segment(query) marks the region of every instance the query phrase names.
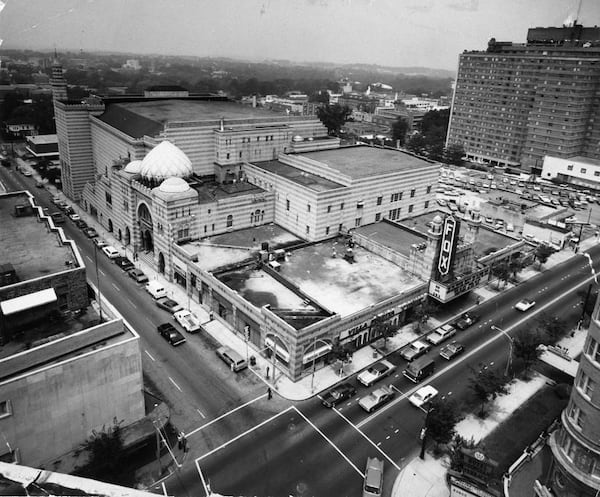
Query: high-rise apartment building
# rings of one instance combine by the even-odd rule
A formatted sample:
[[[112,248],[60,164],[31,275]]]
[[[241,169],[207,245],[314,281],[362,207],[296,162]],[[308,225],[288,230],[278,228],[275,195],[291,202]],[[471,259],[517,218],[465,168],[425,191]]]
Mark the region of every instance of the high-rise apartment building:
[[[561,417],[561,427],[553,433],[549,440],[553,456],[547,485],[556,497],[590,497],[600,495],[600,300],[599,298],[592,316],[587,337],[569,402]]]
[[[600,120],[595,117],[600,109],[600,27],[587,28],[577,24],[570,27],[528,29],[527,43],[498,42],[492,38],[486,51],[466,51],[459,56],[459,65],[446,144],[462,143],[468,159],[498,165],[519,166],[528,170],[541,170],[544,156],[551,155],[557,157],[585,156],[600,159]]]

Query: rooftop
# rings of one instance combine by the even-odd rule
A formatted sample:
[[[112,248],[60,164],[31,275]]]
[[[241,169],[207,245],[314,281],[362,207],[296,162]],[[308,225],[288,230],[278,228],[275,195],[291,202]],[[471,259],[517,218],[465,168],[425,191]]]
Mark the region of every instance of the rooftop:
[[[292,181],[300,185],[318,192],[321,192],[344,187],[344,185],[335,182],[322,177],[283,163],[277,160],[272,160],[263,162],[253,163],[255,166],[283,177]]]
[[[337,149],[318,151],[300,154],[304,157],[321,162],[334,169],[353,178],[360,178],[388,173],[398,173],[416,170],[420,168],[435,168],[440,166],[426,160],[398,150],[393,149],[365,146],[358,146],[344,147]]]
[[[426,241],[426,237],[422,234],[414,231],[404,226],[387,221],[384,221],[363,226],[354,229],[355,233],[362,235],[403,255],[408,256],[410,253],[410,247],[414,244],[419,244]]]
[[[260,194],[267,193],[263,189],[248,182],[242,181],[227,184],[223,183],[217,183],[214,179],[208,180],[199,177],[199,181],[190,183],[190,187],[198,192],[198,201],[200,204],[213,202],[233,196],[251,194]]]
[[[584,156],[575,156],[567,159],[572,161],[577,162],[585,163],[591,165],[600,166],[600,159],[597,159]]]
[[[27,141],[31,143],[36,145],[49,144],[53,144],[58,142],[57,135],[55,134],[49,134],[47,135],[42,135],[28,136]]]
[[[15,212],[16,206],[31,206],[30,201],[33,197],[27,192],[17,192],[0,196],[0,225],[2,229],[2,243],[0,243],[0,264],[11,263],[20,281],[24,281],[45,276],[68,269],[67,261],[77,264],[77,258],[69,244],[62,244],[56,231],[51,231],[44,226],[49,220],[40,221],[35,210],[31,209],[27,215],[16,217]]]

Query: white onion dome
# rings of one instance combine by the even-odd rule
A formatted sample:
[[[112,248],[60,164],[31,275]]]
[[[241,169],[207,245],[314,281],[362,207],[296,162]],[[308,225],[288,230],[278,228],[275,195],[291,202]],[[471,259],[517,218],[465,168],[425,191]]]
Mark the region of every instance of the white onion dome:
[[[124,168],[124,172],[125,172],[132,174],[139,174],[141,169],[142,164],[142,160],[133,160]]]
[[[171,177],[166,179],[162,182],[158,188],[158,190],[164,193],[182,193],[188,191],[190,188],[189,184],[183,179],[178,177]]]
[[[298,135],[295,135],[292,139],[293,142],[302,142],[304,140],[302,136]]]
[[[143,160],[141,166],[140,173],[144,178],[149,179],[161,180],[173,177],[182,178],[190,176],[193,171],[191,162],[184,152],[169,141],[163,141],[149,152]]]
[[[440,227],[443,223],[443,221],[440,215],[437,215],[433,218],[432,223],[436,225],[440,225]]]

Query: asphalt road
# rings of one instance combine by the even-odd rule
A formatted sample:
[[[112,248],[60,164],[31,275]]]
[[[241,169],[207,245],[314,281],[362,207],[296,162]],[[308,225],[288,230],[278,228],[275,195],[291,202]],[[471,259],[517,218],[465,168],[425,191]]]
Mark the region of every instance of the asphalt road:
[[[196,465],[186,464],[176,476],[166,481],[167,492],[177,495],[204,495],[204,484],[209,483],[214,491],[230,495],[290,495],[299,496],[360,495],[362,476],[367,455],[385,459],[385,495],[389,495],[393,481],[404,461],[418,452],[420,443],[418,437],[425,413],[410,405],[405,398],[417,387],[400,374],[405,362],[396,352],[388,358],[399,367],[395,374],[381,383],[393,385],[397,391],[396,400],[372,414],[365,413],[357,404],[359,398],[380,385],[369,388],[358,385],[356,397],[334,410],[323,408],[318,397],[293,405],[282,401],[265,401],[263,384],[250,372],[234,375],[214,356],[215,344],[204,335],[187,335],[187,344],[173,348],[155,332],[156,324],[170,320],[170,314],[157,308],[142,288],[99,252],[98,265],[101,292],[117,308],[140,335],[144,372],[163,393],[171,406],[187,424],[178,428],[192,433],[188,439],[194,454],[199,454]],[[438,370],[429,381],[443,395],[464,404],[470,397],[466,379],[471,373],[471,368],[484,364],[504,369],[508,355],[508,339],[490,328],[492,324],[512,333],[531,324],[536,315],[542,312],[557,313],[575,323],[581,313],[580,299],[575,288],[585,290],[591,277],[589,265],[581,255],[478,306],[482,321],[456,336],[468,349],[464,355],[448,363],[438,357],[439,345],[428,353],[436,359]],[[35,181],[13,171],[2,170],[0,175],[9,189],[28,189],[36,195],[40,204],[53,210],[48,192],[34,188]],[[87,266],[89,279],[95,283],[94,245],[68,220],[64,230],[78,244]],[[526,314],[512,308],[524,296],[536,300],[536,306]],[[595,261],[600,261],[600,247],[589,251]],[[202,471],[203,483],[196,468]]]

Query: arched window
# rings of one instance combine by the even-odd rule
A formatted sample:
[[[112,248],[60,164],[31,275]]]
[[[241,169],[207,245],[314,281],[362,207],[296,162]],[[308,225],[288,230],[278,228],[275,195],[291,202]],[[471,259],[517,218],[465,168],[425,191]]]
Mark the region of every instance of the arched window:
[[[233,224],[233,217],[232,215],[228,215],[227,217],[226,224],[227,227],[231,227]]]

